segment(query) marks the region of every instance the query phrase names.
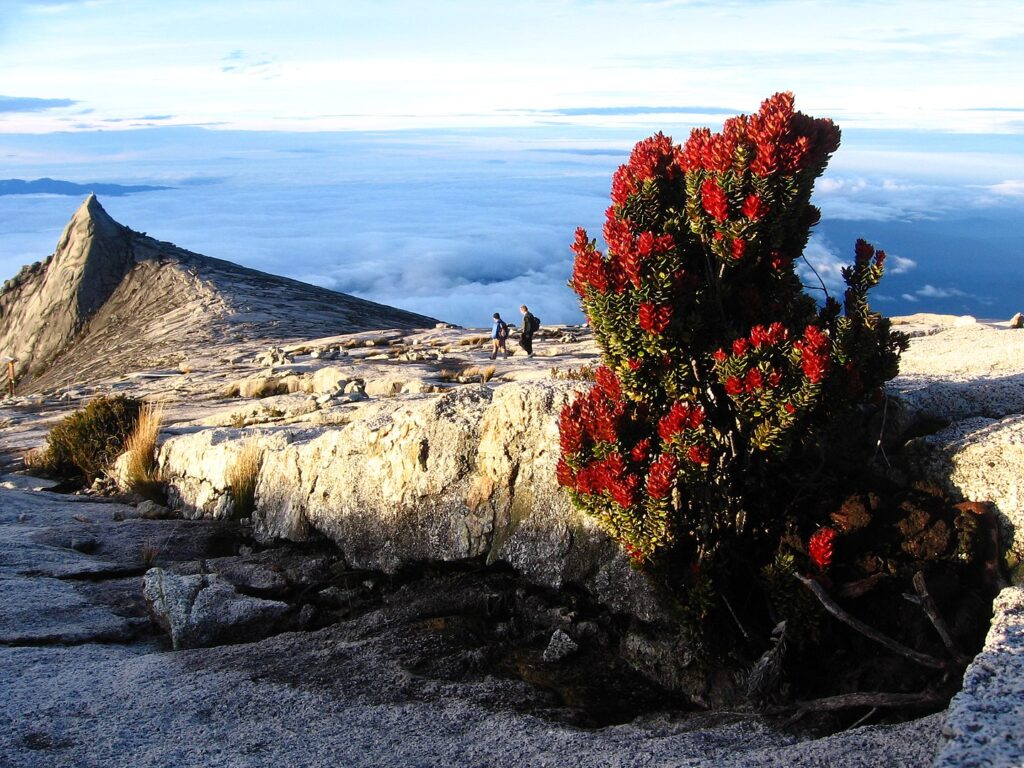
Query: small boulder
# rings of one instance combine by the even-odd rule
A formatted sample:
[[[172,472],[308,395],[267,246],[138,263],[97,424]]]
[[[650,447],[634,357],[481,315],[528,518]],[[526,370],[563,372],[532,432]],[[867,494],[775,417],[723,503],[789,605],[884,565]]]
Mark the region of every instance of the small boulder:
[[[178,575],[160,568],[152,568],[144,576],[143,594],[157,623],[170,634],[174,650],[253,641],[269,636],[282,627],[282,622],[290,607],[286,603],[241,595],[231,584],[216,574]]]
[[[173,514],[169,508],[152,501],[147,500],[139,503],[136,507],[136,511],[139,517],[143,519],[154,520],[161,520],[170,518]]]
[[[1024,313],[1018,312],[1011,318],[1009,326],[1012,329],[1019,329],[1024,328]]]
[[[549,663],[558,663],[576,652],[579,648],[578,644],[565,632],[560,629],[556,629],[553,633],[550,639],[549,643],[542,656],[544,662]]]
[[[72,537],[69,543],[69,548],[84,554],[89,554],[95,551],[98,545],[97,539],[92,537],[87,536],[83,537]]]
[[[293,361],[291,356],[286,353],[282,348],[275,346],[253,359],[253,363],[260,366],[270,366],[290,364]]]

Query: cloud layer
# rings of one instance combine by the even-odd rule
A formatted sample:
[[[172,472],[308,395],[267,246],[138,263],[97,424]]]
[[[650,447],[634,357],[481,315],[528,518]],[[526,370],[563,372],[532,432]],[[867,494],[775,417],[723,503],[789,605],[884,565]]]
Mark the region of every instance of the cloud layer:
[[[198,252],[472,326],[483,326],[494,310],[514,318],[517,305],[527,302],[545,322],[576,322],[582,317],[567,281],[571,271],[570,244],[576,225],[600,234],[612,171],[627,156],[636,132],[550,127],[515,131],[348,133],[338,134],[259,133],[162,128],[136,131],[0,138],[0,176],[66,178],[71,180],[175,187],[138,196],[102,199],[109,212],[122,223]],[[1006,317],[1017,311],[1021,293],[1018,236],[1024,217],[1014,195],[994,192],[1012,188],[1021,158],[1007,152],[986,163],[1007,172],[1003,182],[978,175],[973,180],[892,173],[891,152],[881,170],[865,160],[878,137],[849,131],[844,139],[854,160],[820,180],[815,200],[825,212],[799,267],[808,288],[842,297],[841,267],[852,258],[854,241],[861,236],[888,252],[888,273],[874,300],[889,315],[924,310]],[[48,254],[78,202],[58,196],[0,197],[0,277]],[[944,156],[956,167],[958,154],[948,150]]]

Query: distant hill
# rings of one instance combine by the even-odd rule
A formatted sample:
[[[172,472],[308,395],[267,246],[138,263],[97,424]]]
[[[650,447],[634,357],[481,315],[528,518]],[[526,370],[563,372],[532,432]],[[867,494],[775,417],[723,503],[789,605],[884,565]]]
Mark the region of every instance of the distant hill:
[[[15,357],[20,392],[36,391],[74,382],[95,382],[136,370],[175,364],[185,355],[205,352],[225,341],[259,340],[267,343],[377,329],[410,329],[434,326],[435,319],[190,252],[129,229],[113,220],[91,194],[74,214],[50,258],[25,267],[0,290],[0,356]]]
[[[0,196],[16,195],[47,194],[74,196],[79,196],[91,193],[113,196],[122,196],[138,193],[170,189],[174,187],[145,185],[124,185],[105,183],[91,183],[81,184],[67,181],[48,178],[41,178],[31,181],[16,179],[0,180]]]

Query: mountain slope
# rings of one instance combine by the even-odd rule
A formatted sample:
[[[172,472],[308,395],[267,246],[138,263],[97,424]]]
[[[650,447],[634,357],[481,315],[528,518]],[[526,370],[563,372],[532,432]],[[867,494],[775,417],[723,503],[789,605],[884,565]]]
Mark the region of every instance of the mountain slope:
[[[92,382],[140,368],[172,364],[187,354],[227,341],[258,340],[272,342],[386,328],[416,328],[434,325],[434,319],[190,252],[136,232],[114,221],[91,194],[68,223],[53,254],[44,262],[25,268],[0,291],[0,356],[15,357],[19,391],[36,391],[74,382]]]

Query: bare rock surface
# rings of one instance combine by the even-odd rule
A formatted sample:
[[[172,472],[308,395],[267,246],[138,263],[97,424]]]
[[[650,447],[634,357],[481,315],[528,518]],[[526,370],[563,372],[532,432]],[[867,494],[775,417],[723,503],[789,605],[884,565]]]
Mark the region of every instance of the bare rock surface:
[[[1024,764],[1024,730],[1020,727],[1024,719],[1024,588],[1013,587],[1003,590],[994,603],[994,617],[984,648],[969,668],[964,679],[964,689],[951,701],[944,733],[945,742],[935,763],[936,768],[1009,768]]]
[[[119,618],[110,604],[144,589],[142,576],[85,582],[58,581],[78,593],[77,608],[66,615],[66,594],[49,591],[50,575],[23,575],[0,560],[5,599],[28,601],[61,632],[5,636],[0,644],[0,753],[11,768],[129,765],[220,766],[333,765],[512,766],[581,765],[797,766],[929,765],[942,716],[891,727],[868,727],[821,739],[782,730],[760,717],[735,713],[705,714],[663,708],[669,699],[605,655],[596,616],[583,623],[554,596],[528,590],[508,572],[466,572],[429,576],[389,588],[371,572],[347,572],[325,594],[318,610],[337,613],[323,626],[240,644],[176,651],[135,626],[131,632],[101,634]],[[205,568],[215,573],[236,569],[231,592],[265,582],[252,574],[265,566],[311,588],[332,571],[321,554],[276,550],[190,562],[170,545],[161,557],[165,581],[175,569]],[[76,516],[84,508],[128,515],[133,508],[117,504],[86,504],[58,494],[0,489],[0,509],[33,507],[37,534]],[[6,552],[30,542],[18,532],[25,522],[9,514],[0,519],[0,537]],[[546,662],[541,659],[554,629],[579,646],[569,657]],[[202,528],[203,521],[164,521],[125,516],[118,526]],[[106,564],[127,568],[117,555]],[[31,553],[14,559],[27,564]],[[543,669],[547,682],[535,683]],[[578,709],[586,701],[598,708]]]

